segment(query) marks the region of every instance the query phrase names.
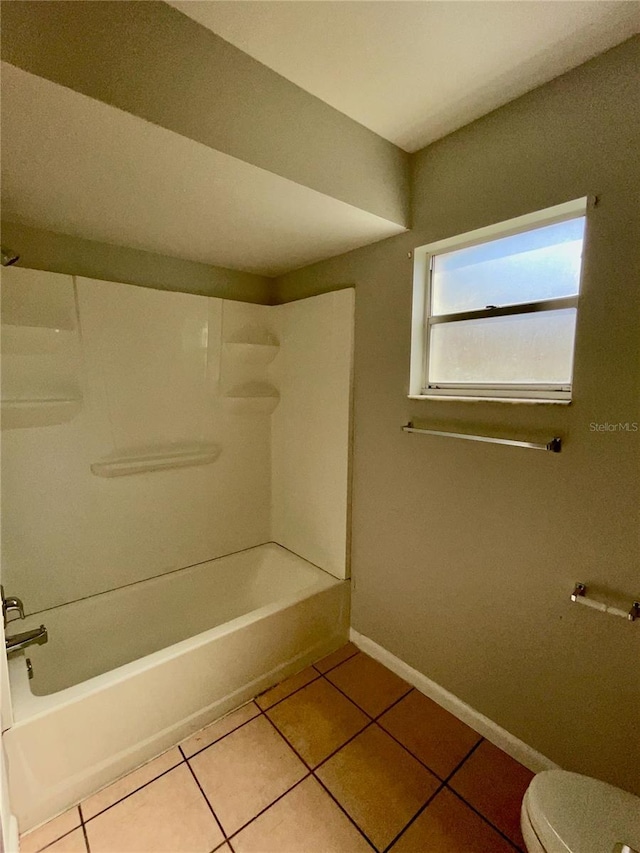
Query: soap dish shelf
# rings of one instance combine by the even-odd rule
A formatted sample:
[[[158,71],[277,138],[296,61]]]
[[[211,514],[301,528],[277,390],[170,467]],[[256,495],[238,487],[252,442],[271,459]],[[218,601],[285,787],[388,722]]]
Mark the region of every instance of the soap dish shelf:
[[[2,429],[26,428],[40,426],[58,425],[72,420],[80,411],[82,404],[82,398],[16,398],[2,400],[0,405]]]
[[[90,465],[93,475],[109,478],[187,467],[197,466],[210,464],[216,461],[221,452],[220,446],[215,444],[201,444],[195,445],[166,447],[155,450],[148,450],[133,452],[106,458]]]
[[[225,395],[226,402],[230,409],[238,414],[271,414],[277,406],[280,400],[280,395],[278,389],[268,383],[253,381],[231,388]]]

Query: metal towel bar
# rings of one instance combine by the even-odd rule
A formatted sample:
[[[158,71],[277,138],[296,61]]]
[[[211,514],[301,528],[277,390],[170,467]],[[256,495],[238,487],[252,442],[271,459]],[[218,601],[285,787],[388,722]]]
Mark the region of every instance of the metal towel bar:
[[[413,422],[410,422],[402,427],[403,431],[409,433],[427,434],[432,435],[456,438],[475,441],[508,445],[548,451],[556,453],[561,452],[562,442],[559,437],[555,437],[545,444],[529,442],[486,436],[482,436],[464,433],[457,433],[437,430],[425,429],[414,427]]]

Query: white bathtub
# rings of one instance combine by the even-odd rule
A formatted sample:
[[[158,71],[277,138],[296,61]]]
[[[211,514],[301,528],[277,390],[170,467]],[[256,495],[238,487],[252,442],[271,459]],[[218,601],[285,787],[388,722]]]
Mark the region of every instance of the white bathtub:
[[[13,657],[9,666],[14,723],[4,736],[8,761],[12,806],[23,832],[50,818],[346,641],[349,621],[349,586],[277,545],[268,544],[36,614],[13,625],[9,633],[46,624],[50,642]],[[26,656],[33,660],[34,681],[28,680]]]

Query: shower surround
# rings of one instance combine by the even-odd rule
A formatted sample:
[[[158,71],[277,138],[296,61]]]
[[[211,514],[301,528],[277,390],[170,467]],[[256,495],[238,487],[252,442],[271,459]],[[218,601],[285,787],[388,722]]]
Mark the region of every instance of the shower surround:
[[[347,537],[353,295],[352,289],[272,307],[13,268],[3,274],[3,434],[3,585],[24,600],[27,619],[8,628],[10,634],[36,623],[49,623],[50,645],[27,652],[34,665],[33,695],[28,686],[24,653],[11,660],[12,727],[6,736],[10,775],[22,831],[156,753],[187,730],[214,718],[345,639],[348,628]],[[75,703],[98,694],[105,728],[91,733],[104,750],[83,749],[65,759],[59,749],[85,718],[91,731],[91,705]],[[142,721],[116,743],[107,721],[128,705]],[[185,686],[178,703],[166,701],[176,682]],[[114,683],[129,685],[121,695],[111,692]],[[230,658],[220,651],[229,641],[235,650]],[[155,673],[133,679],[134,670]]]

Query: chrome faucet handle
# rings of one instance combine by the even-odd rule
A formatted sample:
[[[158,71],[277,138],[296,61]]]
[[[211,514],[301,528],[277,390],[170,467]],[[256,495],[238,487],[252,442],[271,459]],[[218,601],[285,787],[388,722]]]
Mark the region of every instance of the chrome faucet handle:
[[[1,588],[2,596],[2,608],[4,624],[6,626],[10,620],[7,618],[9,613],[12,612],[17,611],[20,619],[25,619],[24,606],[21,600],[16,597],[4,597],[4,588]]]

